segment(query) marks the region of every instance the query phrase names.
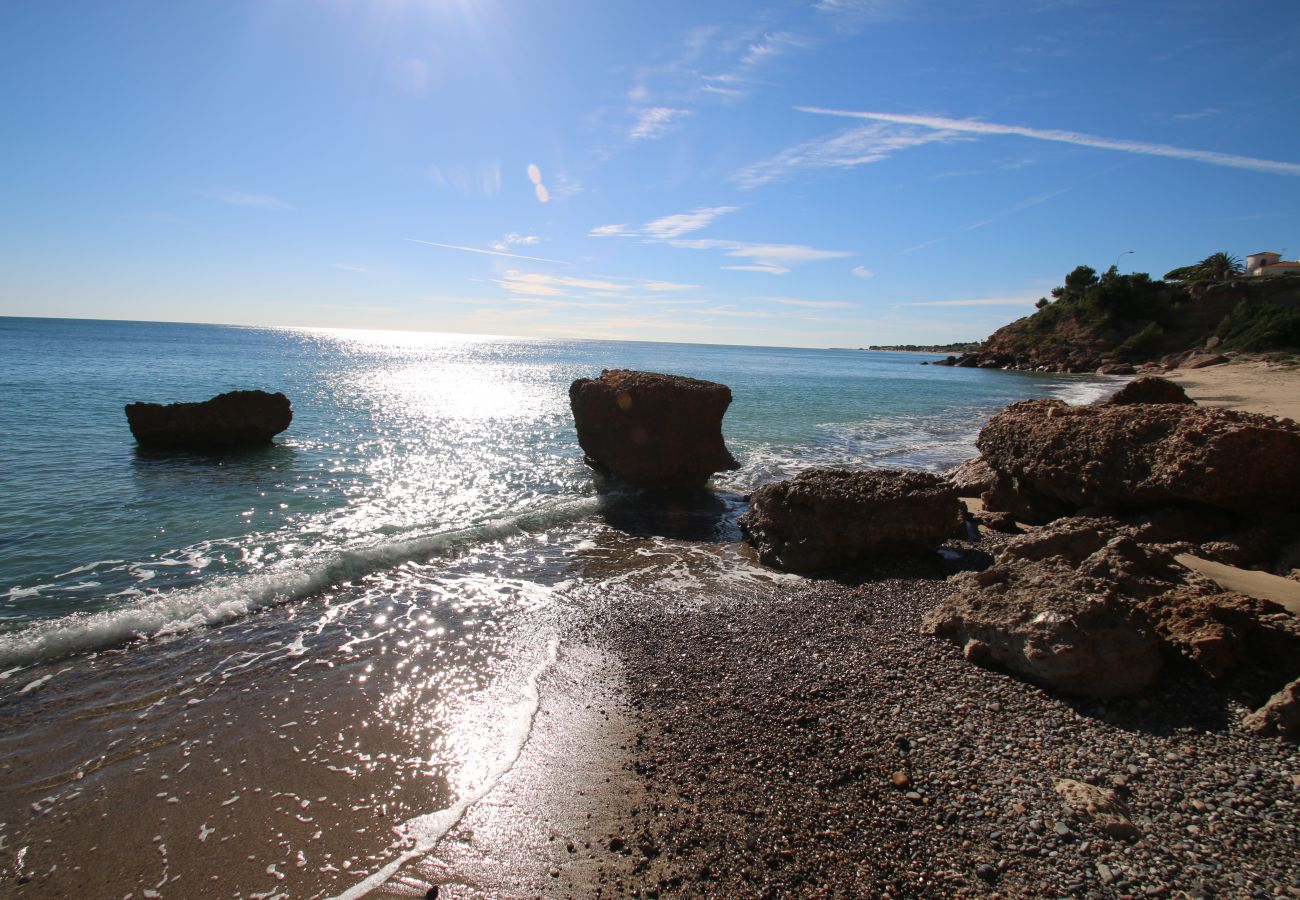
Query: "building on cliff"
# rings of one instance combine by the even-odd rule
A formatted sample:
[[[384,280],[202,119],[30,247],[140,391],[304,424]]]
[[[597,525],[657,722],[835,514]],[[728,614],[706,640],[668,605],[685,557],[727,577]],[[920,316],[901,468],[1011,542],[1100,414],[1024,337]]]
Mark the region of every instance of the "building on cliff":
[[[1246,265],[1245,274],[1249,276],[1257,276],[1296,273],[1300,273],[1300,262],[1290,261],[1282,261],[1279,253],[1268,251],[1261,251],[1248,256]]]

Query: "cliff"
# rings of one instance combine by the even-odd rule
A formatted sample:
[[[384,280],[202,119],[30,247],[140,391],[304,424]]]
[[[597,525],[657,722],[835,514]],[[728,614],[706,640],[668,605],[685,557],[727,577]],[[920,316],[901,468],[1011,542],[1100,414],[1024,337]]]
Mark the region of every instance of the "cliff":
[[[1100,276],[1084,265],[1067,275],[1064,285],[1052,291],[1052,299],[1042,298],[1035,313],[996,330],[977,350],[938,364],[1062,372],[1129,371],[1130,367],[1205,348],[1259,352],[1300,350],[1300,277],[1232,277],[1219,281],[1178,283],[1154,280],[1144,273],[1118,274],[1114,267]]]

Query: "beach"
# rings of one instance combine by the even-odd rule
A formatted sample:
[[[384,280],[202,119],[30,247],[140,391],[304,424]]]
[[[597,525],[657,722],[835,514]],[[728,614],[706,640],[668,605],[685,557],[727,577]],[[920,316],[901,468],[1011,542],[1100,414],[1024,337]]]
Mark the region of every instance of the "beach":
[[[167,333],[192,367],[192,342],[240,341],[252,379],[290,361],[300,413],[283,447],[221,461],[123,452],[122,422],[84,406],[104,449],[82,446],[63,465],[100,467],[96,491],[158,516],[178,497],[191,497],[188,517],[136,535],[119,526],[120,557],[69,568],[82,548],[73,529],[50,546],[11,529],[10,562],[38,573],[9,588],[0,685],[0,835],[4,896],[423,897],[634,896],[899,896],[1194,893],[1274,896],[1298,889],[1295,750],[1241,733],[1235,723],[1268,696],[1265,684],[1219,688],[1173,673],[1140,699],[1082,704],[965,661],[959,648],[920,634],[920,619],[948,594],[947,576],[986,565],[1008,538],[992,531],[946,542],[939,554],[806,578],[761,566],[735,526],[748,488],[818,465],[873,464],[940,470],[970,454],[975,430],[1000,404],[1029,396],[1102,397],[1122,381],[922,368],[901,354],[807,356],[834,370],[809,410],[807,385],[782,386],[792,361],[782,351],[690,350],[702,373],[738,384],[729,441],[744,463],[697,502],[663,505],[594,491],[557,398],[593,355],[625,354],[648,368],[675,369],[687,355],[672,348],[491,344],[474,352],[513,362],[479,367],[474,402],[497,402],[495,421],[471,401],[450,416],[427,400],[453,342],[416,346],[313,334],[182,330]],[[1074,778],[1122,789],[1142,836],[1133,844],[1100,836],[1060,806],[1053,779]],[[493,429],[508,435],[470,492],[437,480]],[[522,510],[501,486],[531,470],[535,480]],[[437,464],[423,442],[437,439],[449,459]],[[222,540],[194,528],[246,528]],[[17,464],[43,465],[18,443]],[[51,497],[32,480],[32,503]],[[536,478],[539,458],[556,474]]]

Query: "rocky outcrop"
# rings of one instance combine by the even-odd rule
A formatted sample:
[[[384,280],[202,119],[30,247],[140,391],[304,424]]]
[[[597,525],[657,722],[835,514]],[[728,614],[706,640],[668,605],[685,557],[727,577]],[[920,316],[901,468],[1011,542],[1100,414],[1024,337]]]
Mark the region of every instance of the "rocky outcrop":
[[[1300,742],[1300,678],[1288,684],[1274,695],[1259,709],[1247,716],[1242,726],[1253,733],[1264,735],[1279,735],[1292,741]]]
[[[1142,376],[1130,382],[1102,403],[1114,406],[1137,404],[1169,404],[1196,405],[1180,386],[1167,379],[1156,376]]]
[[[1083,525],[1070,531],[1028,535],[1012,542],[989,569],[951,577],[953,593],[923,619],[924,632],[961,644],[966,658],[978,664],[1001,668],[1065,693],[1100,698],[1138,692],[1153,682],[1161,667],[1160,641],[1144,615],[1125,600],[1117,584],[1105,577],[1109,556],[1101,533]]]
[[[266,444],[290,426],[292,419],[291,403],[284,394],[254,390],[226,392],[207,401],[166,404],[139,402],[126,405],[125,411],[131,431],[140,446],[151,448],[197,450],[225,449]]]
[[[578,379],[572,383],[569,393],[579,444],[590,467],[636,487],[650,489],[702,488],[713,473],[739,467],[725,445],[721,429],[722,419],[733,397],[725,385],[678,376],[623,370],[604,370],[598,379]]]
[[[999,484],[984,497],[987,508],[1015,513],[1022,521],[1042,522],[1084,507],[1139,508],[1170,503],[1189,503],[1254,514],[1300,506],[1300,427],[1294,423],[1236,411],[1169,404],[1070,406],[1057,400],[1032,400],[1010,405],[990,421],[977,440],[982,456],[999,475]]]
[[[961,523],[961,506],[953,489],[945,480],[930,473],[881,470],[858,471],[815,469],[800,474],[793,479],[761,487],[752,494],[750,508],[739,520],[741,529],[764,563],[792,572],[806,572],[846,565],[874,556],[933,552]]]
[[[1169,547],[1138,542],[1159,534],[1160,524],[1082,516],[1062,519],[1010,542],[987,570],[950,578],[954,591],[924,619],[925,631],[960,644],[971,661],[1002,668],[1066,693],[1102,697],[1139,692],[1156,676],[1162,657],[1181,660],[1213,679],[1222,679],[1248,666],[1261,670],[1280,683],[1300,674],[1300,620],[1268,601],[1229,592],[1177,563]]]
[[[997,475],[982,457],[977,456],[965,461],[946,472],[943,476],[953,487],[959,497],[975,498],[992,488]]]

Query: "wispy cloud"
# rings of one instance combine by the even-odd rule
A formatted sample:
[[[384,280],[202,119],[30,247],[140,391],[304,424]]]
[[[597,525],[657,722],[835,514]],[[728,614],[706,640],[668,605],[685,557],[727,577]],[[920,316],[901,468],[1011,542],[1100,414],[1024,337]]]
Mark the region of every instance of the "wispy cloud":
[[[783,274],[789,271],[789,266],[810,262],[853,256],[851,251],[826,250],[795,244],[758,243],[715,239],[677,239],[668,242],[670,246],[687,249],[702,250],[723,250],[727,256],[751,261],[743,270],[767,272],[771,274]],[[739,265],[724,268],[741,269]]]
[[[614,302],[643,302],[669,305],[686,301],[661,301],[656,299],[655,294],[693,291],[699,286],[662,280],[603,276],[583,277],[562,276],[509,269],[500,279],[494,279],[494,283],[516,298],[567,298],[572,300]]]
[[[489,255],[568,265],[566,261],[522,255],[497,250],[477,248],[436,242],[411,238],[405,238],[410,242],[446,249],[472,253]]]
[[[227,205],[270,210],[286,210],[292,208],[289,204],[276,197],[264,194],[242,191],[218,190],[196,191],[201,196]]]
[[[976,298],[966,298],[926,301],[908,302],[893,304],[893,308],[934,307],[974,307],[997,306],[1033,306],[1043,294],[1037,293],[1030,294],[998,297]]]
[[[684,118],[690,115],[690,111],[685,109],[657,106],[638,110],[636,120],[629,133],[629,138],[636,140],[656,139],[662,137],[678,126]]]
[[[498,251],[504,251],[513,246],[534,246],[540,242],[540,238],[535,235],[525,235],[515,232],[510,232],[503,236],[499,241],[493,242],[492,248]]]
[[[1144,142],[1113,139],[1073,131],[1042,129],[965,119],[830,109],[817,107],[797,107],[801,111],[824,115],[859,119],[931,129],[941,134],[1010,135],[1045,141],[1151,156],[1179,159],[1270,174],[1300,176],[1300,164]]]
[[[437,165],[430,166],[429,175],[432,182],[439,187],[452,189],[465,196],[493,196],[499,193],[502,187],[501,163],[493,161],[483,163],[473,166],[455,165],[444,168]]]
[[[720,217],[741,209],[734,206],[701,207],[687,213],[665,216],[635,228],[624,225],[602,225],[588,231],[591,237],[638,237],[651,242],[661,242],[676,248],[698,250],[721,250],[731,257],[746,261],[742,264],[721,266],[724,270],[762,272],[770,274],[784,274],[790,271],[790,265],[854,255],[849,251],[823,250],[798,244],[764,243],[706,238],[686,238],[682,236],[704,229]]]
[[[758,298],[771,303],[789,306],[814,309],[837,310],[857,309],[857,305],[845,301],[829,300],[814,300],[779,297],[764,297]]]
[[[829,137],[811,140],[786,150],[769,159],[746,166],[732,177],[741,188],[755,188],[788,176],[797,171],[805,169],[848,168],[882,161],[901,151],[931,143],[948,143],[964,139],[958,132],[951,130],[936,130],[925,127],[902,127],[880,123],[851,128]]]
[[[652,237],[666,240],[676,238],[682,235],[703,229],[721,216],[739,210],[734,206],[717,206],[719,207],[699,208],[690,212],[662,217],[646,224],[641,228],[642,232]]]
[[[1174,113],[1171,117],[1177,120],[1197,120],[1212,117],[1221,114],[1222,110],[1218,108],[1208,107],[1197,111],[1181,113]]]
[[[817,11],[830,19],[834,27],[842,31],[856,31],[870,24],[890,20],[898,17],[907,5],[907,0],[818,0],[813,5]]]
[[[364,273],[369,272],[369,268],[365,266],[341,263],[334,263],[330,265],[334,268],[345,271],[357,273]]]
[[[875,272],[861,265],[857,265],[851,271],[851,273],[858,278],[867,279],[874,277]]]

